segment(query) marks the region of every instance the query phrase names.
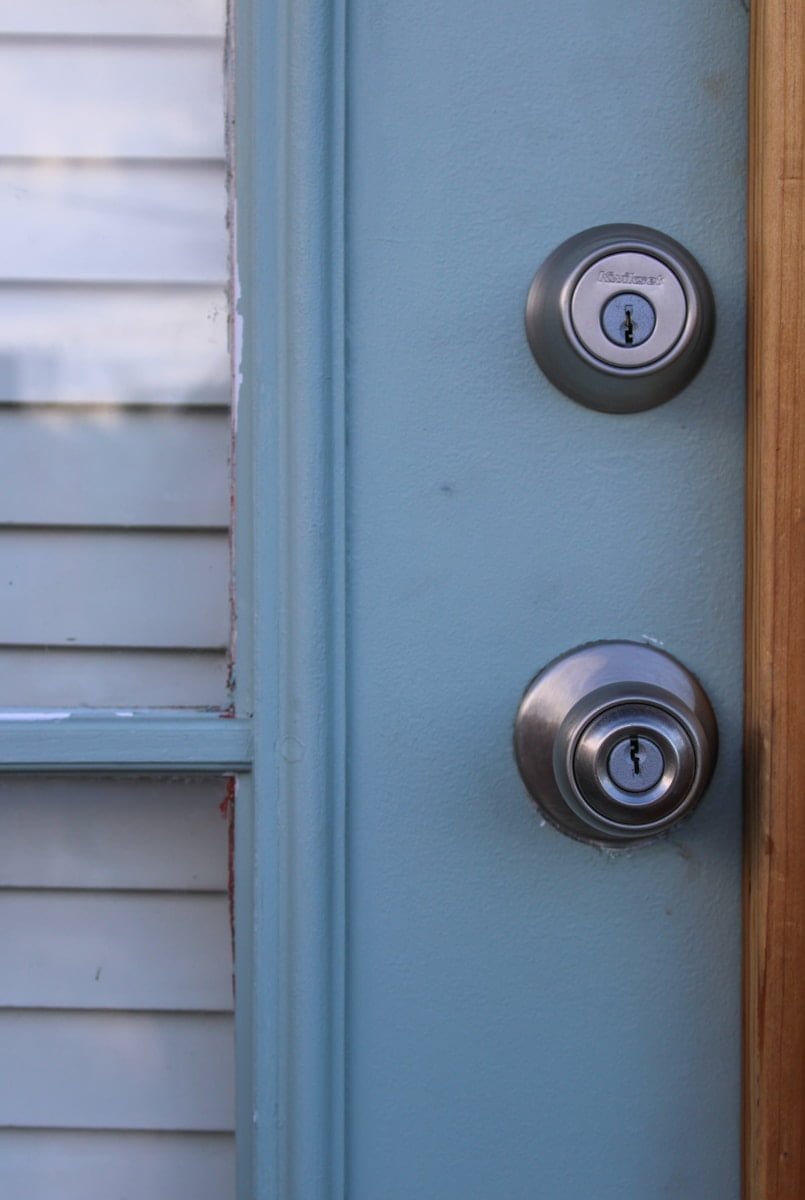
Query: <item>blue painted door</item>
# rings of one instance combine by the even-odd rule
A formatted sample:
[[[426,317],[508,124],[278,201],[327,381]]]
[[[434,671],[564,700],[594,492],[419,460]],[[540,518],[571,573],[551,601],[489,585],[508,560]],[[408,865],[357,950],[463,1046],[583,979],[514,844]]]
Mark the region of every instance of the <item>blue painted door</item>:
[[[744,216],[744,110],[747,16],[743,3],[506,0],[349,0],[345,50],[346,560],[345,1185],[352,1200],[732,1200],[739,1196],[740,1026],[740,785]],[[566,649],[599,638],[626,638],[664,646],[700,676],[716,708],[723,741],[714,783],[694,818],[663,839],[634,849],[605,851],[569,840],[544,823],[520,782],[512,751],[512,724],[523,688],[541,666]],[[655,226],[687,245],[710,277],[718,307],[711,357],[691,387],[661,408],[631,416],[600,415],[565,399],[538,371],[524,338],[523,303],[535,268],[557,244],[581,229],[615,220]]]

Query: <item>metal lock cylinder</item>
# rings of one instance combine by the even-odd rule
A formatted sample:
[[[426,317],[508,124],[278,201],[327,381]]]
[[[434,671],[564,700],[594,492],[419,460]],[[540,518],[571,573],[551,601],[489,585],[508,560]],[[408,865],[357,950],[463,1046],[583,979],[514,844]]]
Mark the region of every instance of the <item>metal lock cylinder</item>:
[[[615,413],[636,412],[662,403],[684,388],[698,372],[708,352],[714,328],[714,304],[710,286],[698,262],[677,241],[658,231],[640,225],[614,224],[591,228],[567,240],[549,255],[535,275],[527,298],[526,329],[532,353],[546,376],[566,394],[590,408]]]
[[[547,817],[562,831],[582,840],[621,843],[657,835],[694,810],[710,779],[717,754],[717,725],[710,702],[696,678],[671,656],[651,646],[628,642],[599,642],[572,651],[545,667],[529,685],[518,709],[515,725],[515,749],[519,769],[527,788]]]

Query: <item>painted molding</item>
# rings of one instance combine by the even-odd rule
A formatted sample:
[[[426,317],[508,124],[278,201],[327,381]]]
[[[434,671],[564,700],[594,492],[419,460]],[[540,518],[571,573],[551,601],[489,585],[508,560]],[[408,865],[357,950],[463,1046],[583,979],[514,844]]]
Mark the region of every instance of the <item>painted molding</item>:
[[[133,773],[230,773],[250,770],[253,755],[250,723],[217,715],[201,716],[174,713],[134,712],[85,715],[67,712],[18,713],[7,709],[0,717],[0,772],[110,774]]]
[[[343,1114],[345,707],[344,333],[343,264],[344,130],[344,0],[239,0],[236,18],[236,151],[238,270],[240,280],[242,353],[239,410],[239,561],[254,574],[237,576],[240,600],[251,587],[251,618],[241,609],[237,652],[253,659],[254,760],[249,814],[239,802],[240,821],[249,823],[251,846],[238,839],[238,912],[253,914],[249,930],[241,917],[238,947],[238,1086],[251,1091],[249,1106],[241,1093],[241,1116],[252,1116],[249,1128],[239,1127],[239,1196],[244,1200],[331,1200],[344,1195]]]

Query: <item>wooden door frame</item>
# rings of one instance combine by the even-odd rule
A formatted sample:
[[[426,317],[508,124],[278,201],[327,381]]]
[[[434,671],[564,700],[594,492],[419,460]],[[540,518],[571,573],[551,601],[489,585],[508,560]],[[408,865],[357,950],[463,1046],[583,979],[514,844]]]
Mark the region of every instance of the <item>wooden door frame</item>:
[[[749,276],[747,506],[745,973],[745,1075],[744,1090],[745,1200],[800,1200],[805,1193],[805,751],[805,616],[803,514],[805,507],[805,244],[805,10],[801,0],[752,0],[748,272]]]

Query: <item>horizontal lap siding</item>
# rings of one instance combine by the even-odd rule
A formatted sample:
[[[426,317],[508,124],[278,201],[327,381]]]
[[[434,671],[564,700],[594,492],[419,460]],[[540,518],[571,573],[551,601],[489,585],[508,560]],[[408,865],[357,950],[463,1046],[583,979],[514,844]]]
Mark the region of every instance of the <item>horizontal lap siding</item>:
[[[0,943],[4,952],[0,983],[0,1195],[58,1200],[99,1195],[99,1180],[105,1180],[108,1196],[125,1180],[127,1196],[161,1200],[187,1195],[229,1200],[234,1194],[233,1161],[234,1064],[231,932],[227,882],[230,793],[224,780],[0,779]],[[35,1159],[26,1176],[26,1146]]]
[[[103,1012],[49,1012],[18,1010],[0,1012],[0,1055],[5,1079],[14,1085],[0,1088],[0,1126],[105,1129],[232,1131],[234,1115],[233,1047],[232,1017],[222,1014]]]
[[[210,953],[214,949],[225,950],[229,937],[229,912],[226,892],[218,895],[17,890],[0,892],[0,944],[3,948],[3,982],[0,1008],[111,1009],[227,1012],[232,1006],[231,968],[224,953]]]
[[[221,118],[221,52],[217,43],[190,44],[179,48],[173,43],[143,45],[124,40],[107,42],[101,50],[90,42],[66,44],[57,40],[0,41],[0,156],[143,158],[199,157],[220,160],[223,154],[223,124]]]
[[[55,405],[21,412],[0,409],[0,524],[124,527],[208,528],[226,533],[229,520],[229,422],[227,412],[124,411],[111,413],[103,408],[65,412]]]
[[[151,1133],[95,1131],[91,1132],[26,1130],[0,1131],[0,1194],[4,1200],[122,1200],[225,1200],[234,1195],[234,1140],[232,1135]]]
[[[71,648],[18,648],[0,647],[0,707],[32,708],[42,706],[59,707],[67,703],[78,706],[123,708],[146,707],[155,703],[169,707],[205,706],[218,707],[226,694],[229,669],[227,653],[223,651],[153,650],[134,649],[112,650],[91,650],[75,645]]]
[[[0,19],[0,374],[0,704],[19,706],[221,706],[227,703],[229,627],[229,467],[228,240],[224,134],[223,3],[50,3],[10,4]]]
[[[55,780],[38,777],[21,779],[0,777],[0,888],[89,889],[136,891],[225,891],[227,886],[227,830],[225,818],[226,798],[224,786],[219,779],[180,781],[79,778]]]
[[[97,406],[110,422],[116,417],[106,409],[130,406],[178,406],[182,417],[187,406],[226,408],[229,402],[229,360],[227,346],[227,294],[224,286],[189,285],[58,283],[51,279],[32,284],[0,280],[0,404],[85,405]]]
[[[184,163],[9,162],[0,160],[0,229],[4,229],[2,269],[4,279],[22,281],[222,284],[226,279],[225,176],[222,164]]]
[[[0,531],[0,642],[9,645],[60,645],[224,649],[228,636],[228,549],[226,533],[117,531],[113,530],[10,530]]]
[[[0,668],[0,707],[221,706],[227,703],[229,623],[229,461],[228,251],[223,105],[224,4],[219,0],[10,0],[0,11]],[[228,888],[229,802],[226,780],[0,779],[0,1063],[0,1194],[6,1200],[96,1200],[124,1194],[131,1200],[229,1200],[234,1195],[232,957]]]
[[[200,37],[222,38],[224,33],[225,7],[221,0],[34,0],[4,0],[0,10],[0,33],[29,33],[51,35],[102,35]]]

